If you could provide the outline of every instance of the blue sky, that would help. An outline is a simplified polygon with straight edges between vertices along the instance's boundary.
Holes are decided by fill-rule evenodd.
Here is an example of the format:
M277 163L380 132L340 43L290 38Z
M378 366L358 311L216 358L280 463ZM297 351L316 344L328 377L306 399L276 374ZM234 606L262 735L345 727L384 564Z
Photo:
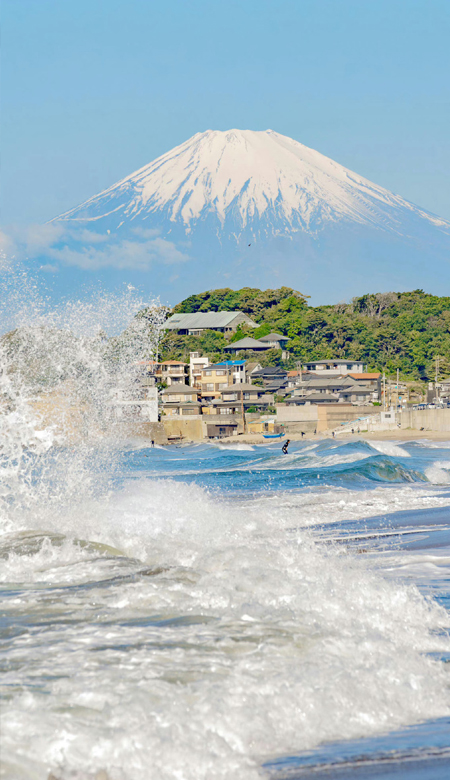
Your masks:
M273 129L294 138L431 211L450 219L450 189L448 185L450 162L450 4L447 0L118 0L2 0L3 73L2 78L2 223L42 223L108 186L199 131L230 128Z

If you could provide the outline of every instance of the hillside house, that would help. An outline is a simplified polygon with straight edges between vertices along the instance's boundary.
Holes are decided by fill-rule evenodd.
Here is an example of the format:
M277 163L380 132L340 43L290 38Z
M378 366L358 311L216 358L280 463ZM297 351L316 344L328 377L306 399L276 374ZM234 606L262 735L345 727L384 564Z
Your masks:
M185 384L188 374L188 365L184 362L173 360L168 360L159 364L156 373L157 380L168 385L169 387L175 384Z
M327 375L340 375L352 373L363 373L368 370L362 361L356 361L349 359L336 359L334 360L316 360L308 362L303 366L303 370L315 373L327 373Z
M201 380L202 372L209 364L209 356L201 356L199 352L190 352L189 373L189 383L192 387L196 387L197 389L201 389Z
M378 372L366 372L364 373L350 373L348 376L359 384L371 388L373 394L372 401L379 401L382 395L381 391L382 375Z
M229 387L222 391L220 399L213 400L211 404L203 408L203 412L208 421L214 416L220 421L224 416L233 415L239 419L239 424L243 425L243 419L242 414L253 408L255 412L265 410L269 407L274 405L274 396L266 393L265 389L252 384L242 384Z
M229 387L222 391L221 395L222 401L215 405L228 410L232 413L238 413L251 407L264 408L274 404L274 396L271 394L267 394L266 389L253 384L244 384Z
M228 345L224 349L224 351L236 354L242 351L262 352L270 349L270 346L260 340L255 339L251 337L246 337L239 340Z
M332 376L308 375L308 378L300 382L299 386L292 391L291 400L302 398L309 398L313 395L320 397L320 395L327 396L333 396L338 402L342 402L356 404L366 404L371 403L377 398L377 394L373 387L365 384L353 378L349 375L341 376Z
M206 330L212 330L223 333L226 335L232 335L240 325L247 325L253 328L258 327L258 324L252 320L249 316L242 312L238 311L229 312L225 311L215 312L211 312L181 313L177 313L168 318L164 325L165 329L178 332L181 335L200 335Z
M259 341L268 345L269 348L282 349L284 350L289 339L288 337L272 332L262 337L259 340Z
M173 415L184 416L189 415L189 416L201 414L201 405L198 400L198 393L196 389L184 384L177 384L166 388L161 392L162 408L164 414L168 416L175 416Z
M136 366L136 378L139 383L148 385L159 383L164 383L169 386L173 384L182 384L186 383L188 366L184 362L173 360L169 360L161 363L157 363L153 361L140 361Z
M263 352L274 348L283 350L282 358L287 360L288 353L284 351L286 344L289 340L288 338L276 333L272 333L259 339L255 339L250 337L246 337L230 344L225 347L225 351L236 354L242 351Z
M201 371L200 386L202 399L208 401L212 401L220 398L221 391L227 387L245 382L246 373L244 360L230 361L224 361L218 364L209 365Z
M332 403L335 404L340 401L339 395L323 391L325 392L313 392L302 395L295 395L285 399L285 404L299 406L303 405L320 404Z
M251 375L252 381L257 380L261 380L264 386L266 386L270 383L276 380L284 380L287 376L288 372L284 369L280 367L276 366L268 366L252 371Z

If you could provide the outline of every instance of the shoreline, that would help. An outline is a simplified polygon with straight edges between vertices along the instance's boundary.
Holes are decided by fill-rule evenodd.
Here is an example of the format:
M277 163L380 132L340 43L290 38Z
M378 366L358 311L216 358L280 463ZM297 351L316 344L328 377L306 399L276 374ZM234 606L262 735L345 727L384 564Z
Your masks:
M421 439L427 439L433 441L448 441L450 444L450 432L430 431L423 431L415 429L394 429L396 430L375 431L356 433L336 433L334 441L356 441L361 440L400 441L415 441ZM223 444L232 444L241 443L252 444L273 443L284 442L287 438L291 441L310 440L320 441L326 439L333 439L331 432L322 432L317 434L307 433L302 437L299 433L286 434L282 439L265 439L261 433L254 434L250 433L226 437L215 440L203 440L211 442L218 441Z

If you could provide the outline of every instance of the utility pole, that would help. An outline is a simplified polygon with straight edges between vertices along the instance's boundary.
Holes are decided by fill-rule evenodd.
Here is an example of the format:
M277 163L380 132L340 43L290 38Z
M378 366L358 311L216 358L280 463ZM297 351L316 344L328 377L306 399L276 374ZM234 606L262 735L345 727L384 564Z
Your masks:
M383 372L383 406L384 412L386 409L386 383L385 372Z
M399 406L399 370L397 367L397 409Z
M439 403L440 399L438 387L439 376L440 372L440 356L436 356L435 359L435 397L437 402Z

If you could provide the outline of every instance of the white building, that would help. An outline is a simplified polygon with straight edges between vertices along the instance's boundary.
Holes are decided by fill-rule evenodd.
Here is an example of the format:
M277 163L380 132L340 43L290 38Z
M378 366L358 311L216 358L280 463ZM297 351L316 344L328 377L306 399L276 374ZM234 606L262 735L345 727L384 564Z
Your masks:
M201 381L202 372L209 364L209 356L200 356L200 352L190 352L189 373L189 383L191 387L201 388Z
M361 374L366 372L367 368L362 361L349 359L337 359L333 360L316 360L308 362L303 366L303 370L306 371L316 373L320 373L327 376L340 375L355 373Z

